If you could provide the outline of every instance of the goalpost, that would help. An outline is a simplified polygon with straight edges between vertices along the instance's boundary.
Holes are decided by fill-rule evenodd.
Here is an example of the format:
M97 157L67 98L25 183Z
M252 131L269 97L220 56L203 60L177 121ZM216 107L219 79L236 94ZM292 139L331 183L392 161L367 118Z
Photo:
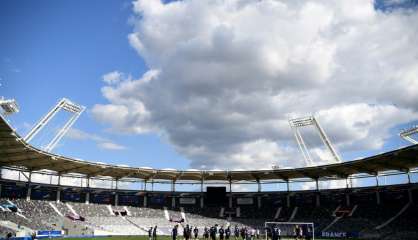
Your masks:
M280 234L280 239L287 238L296 238L296 233L295 231L298 226L301 231L300 232L301 236L303 237L298 239L310 239L314 240L315 238L315 234L314 223L312 222L265 222L264 227L265 225L265 240L271 240L272 238L272 232L276 229Z

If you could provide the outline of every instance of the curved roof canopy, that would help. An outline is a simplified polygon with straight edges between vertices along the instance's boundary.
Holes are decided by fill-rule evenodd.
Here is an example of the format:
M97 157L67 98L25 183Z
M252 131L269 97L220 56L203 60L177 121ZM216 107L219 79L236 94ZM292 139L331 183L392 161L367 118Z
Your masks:
M208 181L214 180L219 181L254 181L277 180L285 180L303 178L319 179L324 178L344 178L350 175L364 173L374 175L380 172L394 170L406 172L413 168L418 167L418 145L415 145L369 157L357 160L335 164L291 169L277 169L240 171L190 170L157 169L134 167L120 166L84 161L49 153L36 148L25 142L14 130L2 116L0 122L0 166L11 166L24 167L31 171L36 171L45 169L55 171L59 174L76 173L82 174L89 177L108 176L118 179L125 178L137 178L147 180L153 179L158 180L164 180L179 181L186 180L199 181L203 180Z

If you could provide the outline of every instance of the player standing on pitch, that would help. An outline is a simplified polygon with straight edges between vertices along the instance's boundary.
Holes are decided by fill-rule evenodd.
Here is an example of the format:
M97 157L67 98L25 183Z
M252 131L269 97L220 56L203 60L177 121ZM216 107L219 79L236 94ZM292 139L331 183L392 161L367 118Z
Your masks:
M198 231L199 231L196 225L195 228L193 230L194 235L194 239L198 239Z
M178 233L178 224L176 224L172 230L172 240L176 240Z
M295 239L297 240L302 239L302 229L303 228L299 227L299 225L296 225L294 231L295 235Z
M234 240L238 240L239 236L239 229L237 225L235 225L234 232Z
M231 234L231 230L229 225L225 230L225 239L228 240L229 240Z
M157 226L156 224L153 230L152 239L153 240L157 240Z
M224 240L224 230L222 225L218 231L219 233L219 238L220 240Z
M153 227L150 227L148 231L149 240L152 240L152 233Z
M203 236L205 240L208 240L209 238L209 230L205 225L204 229Z

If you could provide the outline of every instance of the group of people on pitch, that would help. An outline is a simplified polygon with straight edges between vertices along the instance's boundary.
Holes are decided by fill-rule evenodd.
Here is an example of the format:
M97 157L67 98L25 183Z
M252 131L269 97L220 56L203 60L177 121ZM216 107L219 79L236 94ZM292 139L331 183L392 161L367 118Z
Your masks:
M229 240L233 234L234 239L237 240L241 237L244 240L254 240L260 238L260 233L259 229L250 229L246 227L239 228L236 225L232 232L230 225L225 228L216 224L210 228L206 227L204 228L202 233L203 239L208 240L217 240L215 239L224 240ZM183 227L183 238L186 240L192 239L194 236L194 239L198 239L199 233L199 229L196 227L192 228L194 227L187 225ZM176 240L178 235L178 231L179 225L175 225L172 230L172 240Z
M297 240L301 240L303 239L308 240L312 239L313 233L312 228L309 226L303 226L295 225L293 229L292 228L291 233L286 233L287 237L290 237L287 235L291 235ZM266 233L268 237L268 239L275 240L281 240L282 235L282 231L279 226L275 225L270 228L266 228Z
M149 240L157 240L157 225L153 226L155 227L150 227L148 230L148 232Z
M251 229L252 228L242 227L240 228L236 225L234 228L232 233L230 226L225 228L216 224L210 228L206 227L203 230L203 239L208 240L228 240L233 236L235 240L253 240L260 239L260 233L259 229L255 228ZM286 235L291 235L297 240L301 240L303 239L308 240L312 239L313 233L311 226L303 226L295 225L293 229L292 234L287 233ZM199 228L190 226L188 224L185 226L183 226L183 236L184 240L198 239L199 235ZM282 240L282 231L279 226L276 225L265 229L265 233L269 239L274 240ZM179 226L177 223L173 228L171 234L173 240L177 240L179 232ZM150 236L150 240L155 240L157 239L151 238L151 234ZM152 232L150 228L149 235Z

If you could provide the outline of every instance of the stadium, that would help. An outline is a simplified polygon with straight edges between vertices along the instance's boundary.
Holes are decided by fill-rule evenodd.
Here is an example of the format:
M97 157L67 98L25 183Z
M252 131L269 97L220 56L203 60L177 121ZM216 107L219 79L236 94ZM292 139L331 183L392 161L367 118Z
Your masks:
M71 240L329 240L342 239L365 240L418 240L418 0L89 0L44 0L40 1L2 0L0 7L0 240L66 239Z
M40 126L51 118L51 113L61 108L68 111L73 103L63 98L24 139L19 136L5 118L1 118L0 127L1 151L1 234L22 237L35 235L40 237L85 236L147 236L149 232L161 236L171 236L174 225L180 225L179 236L197 227L197 238L202 237L214 226L228 231L226 238L249 239L274 238L273 229L280 229L279 237L302 239L322 238L385 239L416 239L418 235L416 225L418 213L418 184L413 181L418 165L418 144L362 159L332 164L300 168L245 171L198 170L190 171L125 167L90 162L53 154L34 147L26 142ZM235 192L232 186L241 183L257 185L257 192ZM381 184L381 178L405 176L407 180L404 184ZM11 114L18 111L16 102L11 100L1 102L5 113ZM344 181L345 187L330 189L319 187L330 181ZM309 182L316 184L313 190L293 189L293 184ZM201 191L177 191L175 187L184 184L197 185ZM354 181L371 178L375 184L361 187L352 186ZM284 190L263 191L263 185L286 185ZM167 185L171 190L159 191L153 189L154 184ZM141 189L132 189L132 183L141 183ZM296 226L303 232L297 237Z

